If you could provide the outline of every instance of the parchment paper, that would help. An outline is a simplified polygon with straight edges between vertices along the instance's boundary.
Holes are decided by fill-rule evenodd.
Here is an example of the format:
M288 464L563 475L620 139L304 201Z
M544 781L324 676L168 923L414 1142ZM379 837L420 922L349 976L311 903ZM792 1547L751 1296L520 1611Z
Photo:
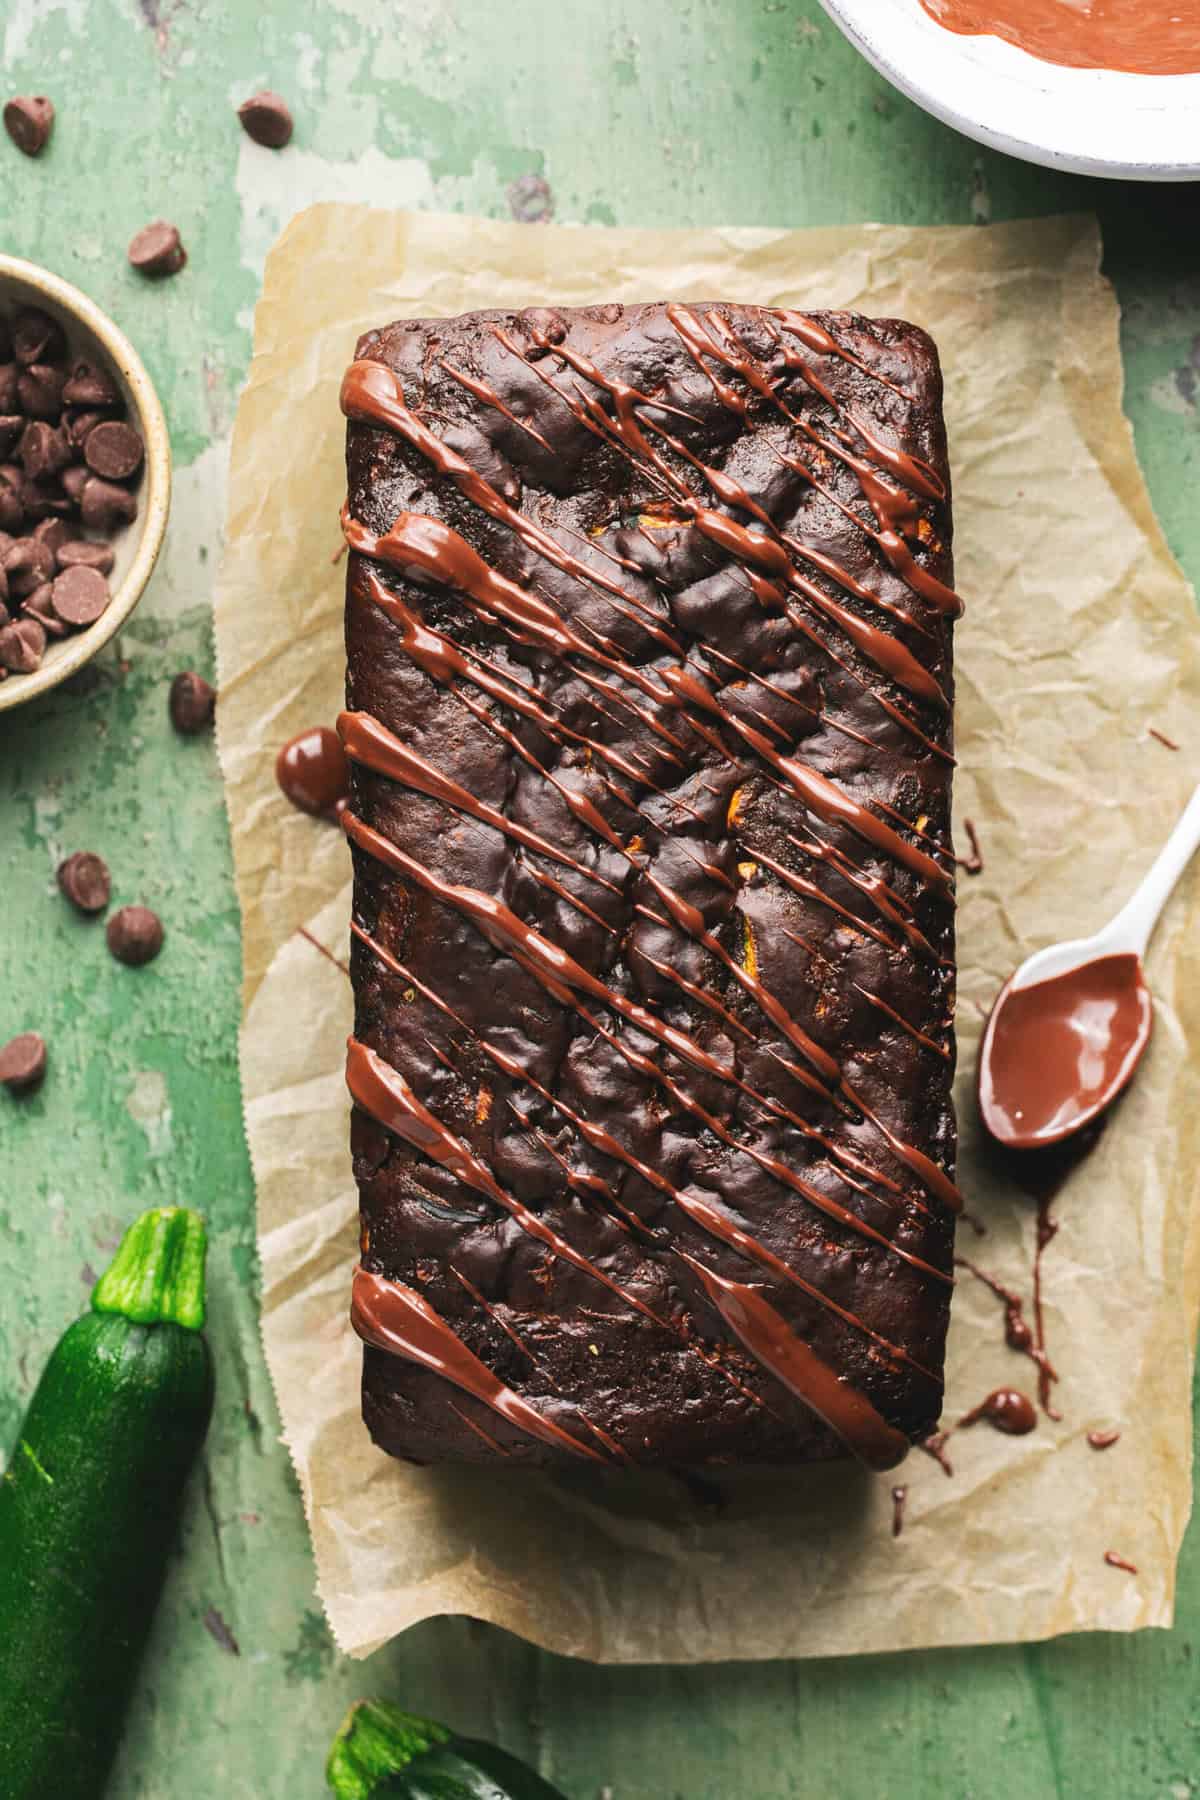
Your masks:
M1027 1293L1035 1230L1032 1204L984 1170L969 1089L983 1010L1012 966L1036 945L1098 927L1147 866L1200 771L1200 662L1193 600L1156 527L1122 415L1117 305L1098 271L1097 227L1085 218L972 229L659 232L541 228L322 205L296 217L270 256L233 446L228 548L216 613L221 682L219 728L244 924L243 1089L258 1195L265 1346L312 1530L321 1592L339 1643L359 1655L428 1614L465 1611L558 1651L606 1661L673 1661L823 1655L1170 1624L1177 1554L1191 1503L1191 1356L1200 1290L1200 1242L1193 1222L1198 1116L1186 1045L1200 1046L1200 893L1193 878L1173 899L1149 958L1159 1018L1147 1065L1100 1146L1060 1198L1061 1233L1046 1256L1047 1315L1064 1419L1016 1440L982 1426L953 1439L954 1480L917 1452L887 1481L846 1468L722 1479L723 1505L705 1504L673 1477L572 1477L406 1468L373 1449L359 1420L359 1347L345 1319L357 1227L341 1063L352 1008L347 980L299 931L346 955L349 857L339 833L291 810L272 784L273 754L289 734L337 715L343 686L342 567L332 567L344 481L337 385L359 331L395 317L492 305L695 297L853 308L917 320L938 338L945 366L964 621L958 633L958 811L979 825L987 871L961 881L961 1184L989 1236L962 1231L961 1248ZM946 1417L953 1420L1001 1381L1030 1389L1033 1366L1005 1348L999 1303L967 1277L955 1297ZM910 1485L904 1535L891 1537L890 1481ZM1120 1444L1098 1455L1084 1439L1094 1426L1120 1427ZM1136 1577L1104 1565L1108 1548L1138 1564ZM1177 755L1146 733L1152 723L1182 743Z

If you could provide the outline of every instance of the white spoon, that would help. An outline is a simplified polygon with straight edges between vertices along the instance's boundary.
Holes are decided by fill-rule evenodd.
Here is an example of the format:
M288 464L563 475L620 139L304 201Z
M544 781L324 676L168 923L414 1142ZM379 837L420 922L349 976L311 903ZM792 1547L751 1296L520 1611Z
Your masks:
M1102 930L1088 938L1059 943L1036 952L1021 965L997 997L984 1034L979 1063L979 1101L985 1124L995 1137L1011 1148L1027 1149L1056 1144L1097 1117L1128 1084L1150 1037L1153 1006L1140 961L1164 904L1200 842L1200 791L1198 787L1160 854L1130 900Z

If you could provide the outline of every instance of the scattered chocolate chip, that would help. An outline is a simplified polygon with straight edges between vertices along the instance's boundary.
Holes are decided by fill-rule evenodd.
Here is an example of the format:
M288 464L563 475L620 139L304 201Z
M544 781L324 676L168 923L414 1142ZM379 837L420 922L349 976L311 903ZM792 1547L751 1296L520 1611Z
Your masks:
M50 137L55 115L53 104L47 96L15 96L5 104L3 114L5 128L12 142L27 156L34 157L40 154Z
M57 868L57 880L62 893L81 913L94 914L107 908L111 895L111 881L109 869L101 857L93 852L79 851L66 858Z
M37 1088L44 1077L47 1063L47 1052L44 1040L37 1032L20 1033L0 1049L0 1082L14 1094L28 1093Z
M50 477L59 474L71 460L71 447L62 431L43 419L34 419L27 424L21 438L18 451L25 473L30 480L44 482Z
M150 276L166 276L174 274L183 268L187 260L177 227L166 221L153 221L135 234L128 247L128 260L139 271Z
M140 468L144 454L144 446L138 431L122 421L107 421L95 425L87 435L84 445L84 455L89 467L98 475L110 480L124 480L131 476Z
M111 546L106 543L82 539L69 539L56 547L56 557L60 571L79 566L98 570L103 576L109 574L114 566L115 557Z
M64 372L61 367L47 363L35 363L22 370L17 382L18 403L27 416L37 419L57 419L61 412L64 381Z
M15 411L17 406L17 384L20 372L20 365L11 360L0 364L0 413L9 414Z
M13 351L17 362L25 367L60 360L65 353L66 345L62 329L50 315L40 308L28 307L17 313L12 330Z
M25 427L25 418L18 414L0 414L0 456L7 456L11 454Z
M276 149L284 147L291 139L293 132L293 117L287 104L279 94L269 90L263 90L251 96L238 107L238 117L247 135L255 142L265 147Z
M5 554L4 565L10 594L19 598L31 593L44 582L53 578L57 566L54 551L31 535L16 539Z
M65 405L86 407L92 409L110 409L119 406L120 398L117 388L105 370L81 360L74 365L63 387L62 398Z
M169 715L174 728L183 735L195 735L208 728L213 720L216 697L215 689L203 678L192 671L179 673L172 681L169 692Z
M44 630L36 620L21 618L0 628L0 666L13 673L31 673L40 667L45 651L46 638Z
M157 915L149 909L138 905L121 907L109 920L106 929L106 940L110 951L116 959L130 966L139 966L147 963L157 956L162 947L164 936L163 926Z
M92 473L80 491L80 512L85 525L93 529L110 530L119 525L133 520L137 515L137 499L128 491Z
M55 614L66 625L81 628L91 625L103 614L109 602L109 591L106 579L96 568L77 564L62 571L54 580L52 590L52 603Z

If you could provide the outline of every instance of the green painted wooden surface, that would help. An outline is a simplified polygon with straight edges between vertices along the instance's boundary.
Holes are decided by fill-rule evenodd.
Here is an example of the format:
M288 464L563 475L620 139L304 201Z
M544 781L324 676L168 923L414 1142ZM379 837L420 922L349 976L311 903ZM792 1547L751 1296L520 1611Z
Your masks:
M9 91L49 91L60 108L52 149L34 165L0 144L0 245L74 278L116 314L140 347L168 407L179 474L168 556L134 622L88 679L0 722L0 1032L42 1028L54 1062L43 1093L22 1106L0 1105L0 1441L8 1442L42 1360L131 1211L162 1197L203 1204L214 1226L212 1333L220 1377L217 1417L113 1790L119 1799L318 1796L323 1749L347 1701L373 1689L523 1751L577 1800L866 1800L870 1796L1174 1798L1200 1793L1200 1700L1194 1694L1193 1644L1200 1632L1200 1556L1194 1532L1184 1557L1174 1633L820 1664L606 1671L553 1658L467 1621L433 1621L359 1666L336 1657L313 1594L312 1563L256 1334L251 1182L241 1130L235 1051L239 932L213 745L176 740L165 719L166 679L181 666L210 667L209 596L219 544L224 444L250 350L249 323L263 251L290 211L314 198L341 196L499 214L516 203L586 222L810 224L862 220L961 222L1091 206L1100 212L1123 308L1128 408L1158 511L1185 569L1200 578L1196 475L1200 443L1200 212L1195 189L1147 190L1052 176L982 151L913 110L859 62L811 0L338 0L323 7L296 0L1 0L2 65ZM98 927L70 916L52 886L59 855L83 846L107 855L120 899L154 904L168 923L166 953L141 973L111 963ZM124 267L123 247L137 225L162 214L180 222L192 259L178 281L148 287ZM297 141L277 158L240 138L231 104L267 82L293 99ZM207 1609L217 1608L241 1646L236 1658L204 1628Z

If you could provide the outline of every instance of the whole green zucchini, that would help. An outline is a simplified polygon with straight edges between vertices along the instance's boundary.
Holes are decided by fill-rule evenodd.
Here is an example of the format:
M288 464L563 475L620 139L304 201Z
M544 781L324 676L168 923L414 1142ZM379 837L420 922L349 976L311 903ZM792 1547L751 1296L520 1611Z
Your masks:
M338 1800L563 1800L562 1794L524 1764L492 1744L457 1736L443 1725L404 1712L384 1702L363 1702L353 1707L336 1735L326 1766L326 1779Z
M206 1233L200 1216L180 1208L146 1212L130 1229L92 1296L92 1311L69 1326L46 1365L0 1483L0 1800L96 1800L104 1789L178 1525L184 1484L207 1430L213 1399L212 1365L203 1336Z

